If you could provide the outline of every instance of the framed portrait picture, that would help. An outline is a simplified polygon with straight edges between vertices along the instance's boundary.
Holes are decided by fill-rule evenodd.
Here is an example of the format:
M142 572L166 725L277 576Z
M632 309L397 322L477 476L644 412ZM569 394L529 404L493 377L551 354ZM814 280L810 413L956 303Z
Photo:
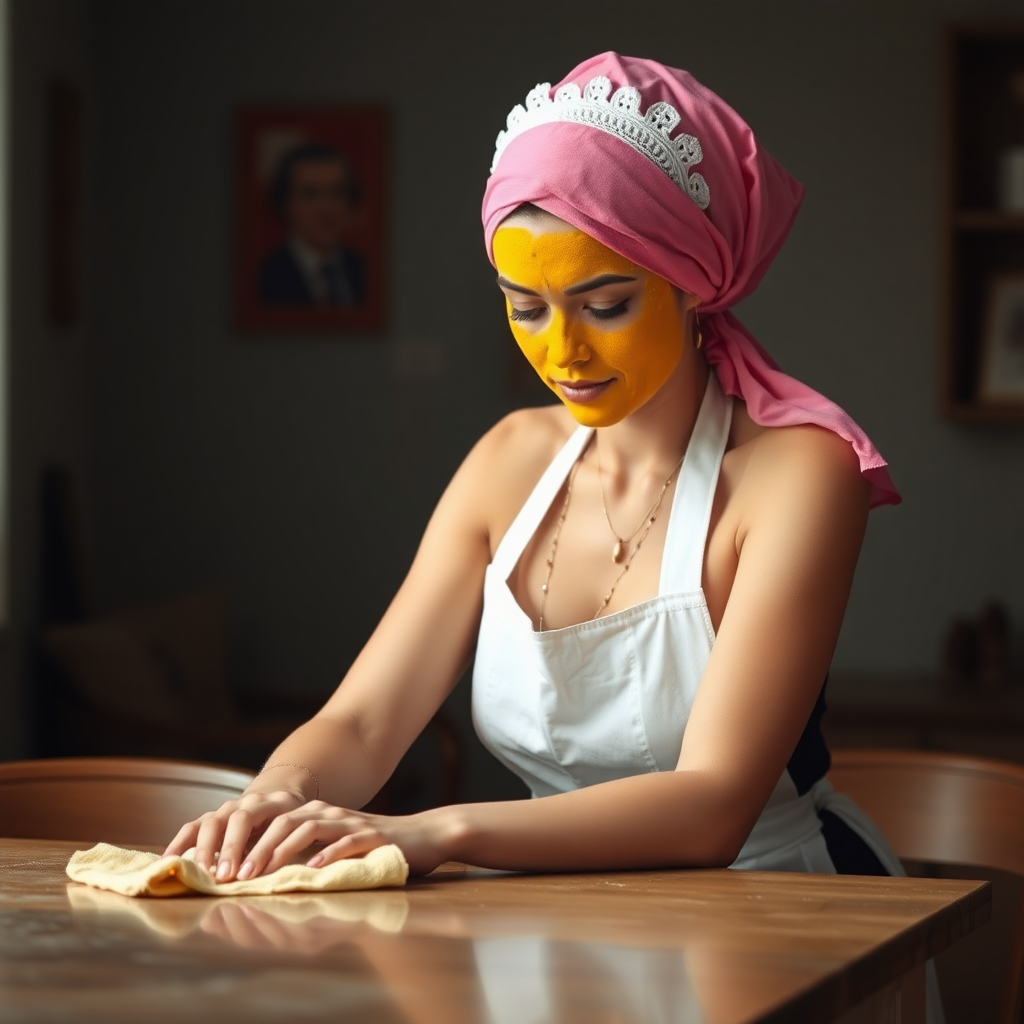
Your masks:
M256 106L239 109L237 121L235 299L236 321L239 330L334 334L378 332L384 327L386 294L385 238L388 124L387 108L372 106Z
M983 340L979 396L983 401L993 404L1024 404L1024 274L997 276L990 285L987 298Z

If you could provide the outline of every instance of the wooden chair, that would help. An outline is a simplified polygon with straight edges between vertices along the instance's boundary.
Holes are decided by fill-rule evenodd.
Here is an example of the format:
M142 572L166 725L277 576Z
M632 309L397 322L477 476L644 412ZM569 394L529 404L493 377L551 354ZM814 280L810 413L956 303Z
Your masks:
M67 758L0 763L0 836L7 838L59 839L93 843L102 842L132 846L162 846L169 842L183 823L240 795L253 777L251 772L222 766L181 761L116 758Z
M926 751L834 750L829 778L836 790L850 796L881 828L901 860L944 865L963 865L1024 876L1024 766L988 759ZM1024 992L1021 981L1024 964L1024 897L1015 909L1015 920L1008 977L1003 994L999 1020L1007 1024L1016 1024L1020 1019Z

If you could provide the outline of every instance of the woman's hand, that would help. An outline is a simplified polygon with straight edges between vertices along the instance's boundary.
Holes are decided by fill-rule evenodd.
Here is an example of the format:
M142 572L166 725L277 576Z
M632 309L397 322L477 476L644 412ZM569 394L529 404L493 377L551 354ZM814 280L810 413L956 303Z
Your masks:
M447 859L445 840L451 831L450 809L441 808L409 816L391 817L343 809L319 800L304 802L302 796L288 790L249 793L185 825L165 850L165 855L178 855L195 846L195 862L212 871L219 882L252 878L279 869L314 844L327 844L306 863L315 868L344 858L360 856L381 845L398 844L414 874L425 874Z
M281 815L303 805L305 797L295 791L282 789L266 792L250 792L235 800L228 801L215 811L209 812L184 825L164 851L164 855L180 855L195 846L194 861L212 872L216 864L216 880L225 881L235 878L245 852L253 845L269 823Z
M445 837L450 831L448 808L441 808L412 815L397 817L370 814L338 807L319 800L314 800L280 814L269 823L234 875L218 866L217 881L227 881L234 877L244 880L277 870L314 844L327 844L306 862L309 867L320 867L345 858L361 856L382 845L395 844L401 849L413 874L426 874L447 859ZM222 850L221 863L226 855Z

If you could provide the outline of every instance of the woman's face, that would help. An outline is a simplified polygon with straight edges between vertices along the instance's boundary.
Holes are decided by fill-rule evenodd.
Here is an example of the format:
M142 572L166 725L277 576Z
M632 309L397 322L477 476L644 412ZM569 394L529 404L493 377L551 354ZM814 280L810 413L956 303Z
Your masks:
M665 384L678 365L685 345L686 299L665 280L643 270L583 232L548 214L532 216L515 215L495 232L492 244L499 284L505 296L514 339L543 381L560 397L580 424L596 427L615 424L640 408Z

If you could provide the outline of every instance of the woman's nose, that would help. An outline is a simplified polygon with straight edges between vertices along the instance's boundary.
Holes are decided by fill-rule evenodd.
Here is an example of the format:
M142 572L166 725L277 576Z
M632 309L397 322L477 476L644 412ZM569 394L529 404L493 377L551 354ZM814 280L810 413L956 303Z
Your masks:
M561 311L555 310L548 328L548 358L551 363L560 368L567 368L574 363L586 360L590 355L590 350L586 343L581 325L573 318L566 317Z

